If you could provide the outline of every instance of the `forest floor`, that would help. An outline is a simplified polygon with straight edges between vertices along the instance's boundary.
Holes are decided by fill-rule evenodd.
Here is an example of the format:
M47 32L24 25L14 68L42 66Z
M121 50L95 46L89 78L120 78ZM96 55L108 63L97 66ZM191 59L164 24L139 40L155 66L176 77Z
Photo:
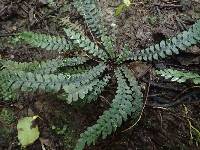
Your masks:
M161 79L154 76L154 68L164 68L169 67L188 70L196 72L200 74L200 45L196 45L189 49L184 53L157 62L149 63L133 62L130 66L139 80L144 92L144 99L146 103L143 113L139 122L133 128L133 123L129 120L113 134L104 140L99 140L95 146L89 147L85 149L92 150L169 150L173 149L188 150L198 150L200 142L200 133L196 130L200 130L200 86L195 86L191 83L179 84ZM8 101L0 100L0 150L13 150L20 149L17 138L16 124L18 119L27 116L39 115L42 119L38 122L41 135L39 140L27 148L29 150L42 150L42 145L48 150L71 150L79 137L80 133L88 126L93 124L98 117L108 105L103 98L99 98L99 101L80 108L76 106L69 106L50 95L33 95L29 94L24 96L17 101ZM200 0L134 0L133 4L126 10L118 16L114 16L114 10L120 2L120 0L100 0L100 4L104 13L106 23L108 27L111 35L116 36L117 40L117 49L121 49L126 42L133 50L138 50L149 46L162 40L174 36L190 27L198 19L200 19ZM0 0L0 38L22 31L31 31L54 34L58 35L63 33L61 25L58 23L59 19L70 16L72 20L77 20L83 24L83 19L69 6L67 1L59 0L49 6L46 0ZM36 60L44 60L56 57L54 53L43 52L41 49L31 48L27 46L23 46L13 47L9 45L4 46L0 45L0 58L6 58L22 62ZM8 126L5 125L5 115L3 117L3 112L11 114L10 118L6 118L14 121ZM113 94L115 91L106 94Z

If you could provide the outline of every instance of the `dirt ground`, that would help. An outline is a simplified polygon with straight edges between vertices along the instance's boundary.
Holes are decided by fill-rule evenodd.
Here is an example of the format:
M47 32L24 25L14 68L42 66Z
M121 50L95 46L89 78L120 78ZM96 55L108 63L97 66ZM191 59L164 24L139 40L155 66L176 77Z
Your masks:
M158 62L149 63L133 62L130 66L139 80L142 87L146 104L143 114L137 125L133 127L131 119L105 140L99 140L96 145L85 149L92 150L169 150L173 149L188 150L198 150L200 142L200 135L195 129L200 130L200 86L195 86L191 83L179 84L163 80L155 76L154 69L159 68L174 67L174 68L190 70L200 74L200 44L187 50L187 52ZM5 121L0 119L0 150L13 150L20 149L17 139L16 132L16 123L19 118L34 115L39 115L42 119L38 121L41 134L39 140L27 148L29 150L42 150L41 144L48 150L72 150L80 133L88 126L93 124L98 117L109 105L102 97L95 103L84 106L70 106L51 95L44 95L40 94L36 95L29 94L24 96L17 101L0 101L0 112L3 110L10 112L13 120L9 125L5 125ZM149 46L162 40L173 36L188 28L198 19L200 19L200 0L134 0L133 4L119 16L114 17L114 10L121 0L99 0L104 14L105 21L112 36L116 36L117 40L116 49L120 50L126 43L135 51ZM62 28L58 23L59 19L69 16L74 20L78 20L83 25L83 20L78 14L70 5L70 1L57 0L51 5L46 4L46 0L0 0L0 39L18 32L27 30L45 33L57 34L63 34ZM0 46L0 58L7 58L21 62L26 61L39 60L43 60L56 57L56 54L44 52L40 49L32 48L25 46L14 46L6 45L2 42ZM109 86L105 94L109 97L116 92Z

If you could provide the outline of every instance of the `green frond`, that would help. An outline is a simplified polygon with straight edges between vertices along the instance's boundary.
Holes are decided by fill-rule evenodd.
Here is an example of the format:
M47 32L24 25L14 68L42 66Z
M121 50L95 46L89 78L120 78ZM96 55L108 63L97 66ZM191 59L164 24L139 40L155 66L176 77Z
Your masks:
M41 48L47 50L52 50L60 52L62 51L66 51L73 50L73 46L72 43L65 38L64 37L48 35L39 33L29 32L23 32L18 35L18 36L13 39L14 42L18 41L31 45L31 46Z
M91 69L86 72L85 73L72 75L70 79L71 81L75 81L65 85L64 86L63 88L67 96L66 100L67 100L68 103L71 103L72 101L76 101L80 98L81 99L85 98L86 95L93 90L93 88L99 81L98 77L104 72L107 67L105 64L99 64L99 65Z
M74 5L80 13L85 19L86 24L87 24L93 33L100 39L101 39L102 43L106 50L113 59L114 57L114 43L111 37L108 36L107 29L104 24L103 21L103 14L101 10L97 5L97 1L93 0L74 0Z
M99 77L105 70L107 66L104 64L99 64L99 65L91 69L86 72L81 74L69 75L62 74L60 73L56 75L57 74L50 74L38 73L21 71L17 71L13 72L13 70L9 70L5 69L0 72L0 81L1 85L0 88L3 89L2 91L6 90L8 92L1 97L11 97L14 92L15 94L17 90L26 92L30 91L31 92L39 91L50 92L58 92L64 89L66 93L71 94L65 89L67 88L71 89L76 88L74 87L81 89L79 88L85 85L86 86L94 86L91 84L95 84L95 82L90 84L90 82L93 82L93 80ZM68 102L72 101L68 98ZM73 100L75 101L74 97Z
M61 19L61 24L66 27L66 26L71 28L76 31L81 33L84 34L84 30L80 24L79 24L77 20L75 23L73 23L70 21L70 17L67 16L67 17Z
M97 37L101 37L101 35L106 35L107 30L104 26L102 20L102 13L99 7L97 7L97 1L93 0L74 0L73 4L74 4L75 7L79 12L85 19L86 24L88 25L91 30L91 31L95 33Z
M143 93L141 92L141 88L138 84L138 83L131 70L130 71L127 67L123 66L125 67L122 67L122 70L129 83L129 85L131 89L132 93L132 98L133 96L134 100L132 103L135 110L133 111L132 118L138 119L138 118L140 115L142 111L143 107Z
M29 91L33 92L39 90L47 92L56 92L60 91L63 85L68 84L69 84L70 80L68 79L70 78L65 75L61 74L56 75L52 74L39 74L28 72L22 72L24 71L15 72L6 70L2 70L0 74L0 82L4 83L8 86L7 87L11 88L12 91L14 91L18 90L26 92Z
M78 86L73 84L66 86L64 86L64 90L67 96L66 99L69 104L73 102L71 101L75 102L79 100L80 99L84 99L87 94L92 91L95 85L97 85L97 84L99 81L99 79L96 79L92 81L81 86Z
M71 75L76 74L81 74L91 69L92 69L92 67L87 65L79 65L81 66L68 67L60 68L61 72L63 72L63 73Z
M85 63L88 59L83 57L74 57L70 58L66 58L64 59L60 58L49 60L44 61L40 62L36 61L32 62L22 62L24 63L8 60L0 60L1 68L3 69L15 71L35 72L33 73L47 74L54 73L59 70L57 69L60 67L69 67L81 65Z
M123 52L121 54L118 59L119 64L120 63L127 60L141 60L148 61L157 60L160 58L164 58L167 56L175 54L179 54L179 51L184 51L189 47L196 44L200 41L200 20L199 20L191 27L190 27L188 31L185 31L177 35L177 36L165 41L161 41L160 43L145 49L139 51L133 52L131 52L131 50Z
M17 99L19 95L14 91L8 87L11 86L9 84L4 82L5 81L2 82L3 79L1 77L0 84L0 98L4 101L11 101Z
M116 57L114 49L114 44L115 46L113 39L112 41L112 37L108 36L106 36L102 35L101 38L102 43L105 48L106 52L108 53L111 58L115 58Z
M67 58L63 60L63 61L66 67L67 66L76 66L84 64L88 59L84 57L74 57L70 58Z
M94 86L92 91L84 98L83 102L85 103L89 103L93 101L96 101L99 96L108 84L109 81L111 77L109 76L104 77L101 81L100 79L97 84Z
M123 119L125 122L128 118L129 115L130 117L132 113L136 111L132 103L133 100L131 88L127 85L126 80L123 75L119 68L115 72L115 74L117 78L118 87L117 88L117 94L114 99L109 110L105 111L102 116L98 119L96 124L90 127L88 127L86 131L80 135L80 138L75 148L75 150L82 150L86 145L90 145L95 143L95 142L101 135L103 139L104 139L114 131L116 131L117 127L121 126Z
M51 59L53 60L49 60L40 62L36 61L32 62L22 62L24 63L8 60L1 60L0 63L2 64L2 68L5 70L14 71L23 71L28 72L41 73L45 73L47 74L55 72L58 68L59 67L63 66L64 65L64 61L61 59Z
M99 58L103 60L107 59L108 57L105 51L101 49L89 39L89 38L78 32L69 27L70 28L64 28L64 30L68 38L73 41L73 44L76 44L85 51L93 55L94 56Z
M39 64L39 63L35 61L36 62L29 62L31 63L23 62L23 63L10 60L8 60L0 59L1 70L2 69L10 70L15 71L25 71L30 72L35 70Z
M186 80L190 80L195 84L200 84L200 75L196 73L194 73L187 71L181 71L170 69L166 69L162 70L156 70L156 72L159 76L160 75L166 79L170 79L171 81L175 81L179 83L182 83L188 81Z

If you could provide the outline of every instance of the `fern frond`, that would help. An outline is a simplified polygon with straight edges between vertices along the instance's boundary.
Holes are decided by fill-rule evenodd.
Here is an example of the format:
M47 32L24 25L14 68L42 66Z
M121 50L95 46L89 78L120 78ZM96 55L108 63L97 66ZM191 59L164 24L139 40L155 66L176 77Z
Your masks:
M84 99L87 94L92 91L95 85L97 85L97 84L99 81L99 79L95 79L97 80L94 80L81 86L78 86L78 87L75 85L64 86L64 90L66 94L67 98L66 96L67 103L69 103L69 104L73 102L71 101L75 102L79 100L80 99Z
M79 44L77 45L85 51L93 55L94 56L99 58L103 60L107 59L108 57L105 51L101 49L89 39L89 38L78 32L69 27L70 28L64 28L64 30L68 38L73 41L73 44Z
M5 69L11 71L21 71L30 72L39 73L43 74L41 73L47 74L55 72L58 68L59 67L64 66L64 60L60 59L51 59L53 60L49 60L40 62L36 61L32 62L22 62L24 63L8 60L2 60L0 61L2 65L2 67L5 71Z
M160 43L145 49L139 51L133 52L131 52L131 50L124 52L122 52L120 56L118 58L118 62L120 63L126 60L141 60L148 61L157 60L160 58L164 58L167 56L174 54L179 54L179 51L184 51L189 47L193 45L198 43L200 40L200 20L199 20L191 27L190 27L188 31L185 31L177 35L177 36L165 41L161 41Z
M114 39L109 36L106 36L102 35L101 38L102 43L105 48L106 52L109 54L110 58L115 58L116 57L114 49L114 45L115 45L113 40Z
M36 61L32 62L22 62L24 63L8 60L0 60L1 68L4 69L15 71L20 71L31 72L43 74L48 74L53 73L57 71L59 67L64 67L71 66L69 67L81 65L85 63L88 59L83 57L71 57L73 58L68 58L64 59L60 58L61 59L54 59L40 62Z
M1 71L0 74L0 81L1 85L6 85L0 88L8 87L5 89L8 91L8 95L10 93L16 92L18 90L24 91L25 92L29 91L34 92L40 90L46 92L56 92L54 93L61 91L64 87L65 93L66 91L67 93L66 88L71 89L73 89L73 87L79 88L83 86L84 84L85 86L88 84L96 78L101 75L102 72L104 72L107 66L104 64L99 64L99 65L89 70L88 72L80 74L76 74L71 76L70 75L58 74L57 75L53 74L43 74L29 72L19 71L13 72L12 70L8 70L6 69ZM69 102L73 100L68 99Z
M8 101L17 99L19 95L14 91L13 90L9 88L9 84L7 83L5 83L5 81L2 82L3 79L1 77L0 86L0 99L1 97L4 101Z
M95 33L96 36L100 39L101 39L103 45L108 53L110 54L111 58L114 58L114 43L111 37L108 36L107 29L104 25L103 20L103 16L100 8L98 7L97 6L97 1L93 0L74 0L74 5L80 13L85 19L85 21L91 30L91 31Z
M75 23L73 23L71 22L69 17L68 16L66 17L61 19L61 24L64 26L70 27L76 31L81 33L84 34L83 30L84 32L84 30L80 24L79 24L77 20Z
M162 70L156 70L156 72L159 76L160 75L166 79L170 79L171 81L175 81L179 83L182 83L188 81L186 80L190 80L195 84L200 84L200 75L196 73L194 73L187 71L181 71L170 69L166 69Z
M86 143L88 145L94 144L98 137L102 136L103 140L104 139L114 131L118 128L117 127L121 126L123 120L126 121L131 114L135 110L132 103L132 92L129 86L127 85L126 80L120 70L120 69L115 70L115 74L117 78L118 87L117 88L117 94L111 105L110 109L104 112L102 116L98 119L96 124L91 127L88 127L86 131L80 135L80 138L75 148L75 150L81 150L85 147Z
M96 101L99 96L101 93L105 88L108 84L109 81L111 77L109 76L104 77L101 81L100 79L97 84L94 86L92 91L84 98L83 102L85 103L89 103L93 101Z
M143 93L140 91L142 91L141 88L138 83L131 70L130 70L126 67L124 66L122 69L123 72L129 83L129 85L131 89L132 93L132 97L134 98L134 101L132 102L134 109L133 113L132 118L136 118L140 117L141 111L142 113L143 105Z
M19 41L30 45L34 47L42 48L42 49L58 51L58 52L65 51L73 50L73 46L71 42L65 38L63 37L57 36L53 36L39 33L29 32L23 32L18 35L18 36L14 38L15 41Z
M103 24L102 21L102 14L100 8L97 7L97 1L93 0L74 0L74 3L73 3L75 7L79 12L85 19L86 24L90 27L91 30L95 33L97 37L101 37L101 35L106 35L106 29Z
M89 83L91 84L84 85L78 89L74 90L76 89L69 89L71 90L71 94L77 93L78 94L80 98L78 99L84 99L79 102L84 103L89 103L96 100L101 93L107 85L110 79L110 76L107 76L105 77L101 80L100 79L94 80L91 82ZM69 94L65 93L62 94L58 97L64 100L68 99L69 98Z
M70 58L67 58L63 60L63 61L66 67L67 66L76 66L84 64L88 59L84 57L74 57Z
M66 99L68 103L71 103L72 101L76 101L80 98L81 99L85 98L85 97L89 92L93 90L93 88L99 81L98 77L104 72L107 67L105 64L99 64L99 65L93 68L82 74L76 75L72 75L70 79L72 82L74 77L75 80L72 83L64 85L63 89L67 95L67 99Z
M66 75L60 74L56 75L52 74L37 74L29 72L25 72L21 71L13 73L12 71L3 70L0 74L1 78L1 82L5 83L13 91L20 90L25 92L30 91L34 91L32 92L39 90L47 92L56 92L60 91L63 85L71 83L70 82L70 81ZM4 80L2 82L2 79L6 79Z

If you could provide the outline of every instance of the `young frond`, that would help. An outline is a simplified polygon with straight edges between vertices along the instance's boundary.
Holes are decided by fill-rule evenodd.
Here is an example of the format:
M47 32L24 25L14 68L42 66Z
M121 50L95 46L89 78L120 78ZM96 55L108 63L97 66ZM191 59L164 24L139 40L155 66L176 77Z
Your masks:
M94 56L99 58L103 60L106 60L108 57L105 51L101 49L87 37L80 33L76 31L69 27L68 28L64 28L64 30L68 38L73 41L73 44L76 44L85 51L93 55Z
M164 58L175 53L175 54L179 54L179 51L184 51L189 47L196 44L200 41L200 20L199 20L191 27L190 27L188 31L185 31L177 35L177 36L165 41L164 40L160 42L160 43L145 49L138 51L134 52L128 51L122 52L120 56L118 58L118 62L120 63L127 60L141 60L148 61L157 60L160 58Z
M97 139L101 136L104 139L114 131L116 131L117 127L121 126L122 122L127 120L129 115L130 117L135 110L132 101L133 97L132 96L133 94L130 87L127 85L126 80L123 75L120 69L115 70L115 74L117 78L118 87L117 88L117 94L114 99L109 110L105 111L102 116L99 117L96 124L90 127L88 127L86 131L80 135L80 138L75 148L75 150L82 150L86 145L90 145L95 143Z
M15 41L19 41L24 43L27 44L32 45L30 46L41 48L47 50L52 50L60 52L62 51L66 51L73 50L73 46L71 42L65 38L60 36L53 36L39 33L29 32L23 32L18 35L18 36L14 38Z
M194 73L187 71L181 71L170 69L166 69L162 70L156 70L156 72L159 76L160 75L166 79L170 79L171 81L175 81L179 83L182 83L188 81L186 80L190 80L195 84L200 84L200 75L196 73Z

